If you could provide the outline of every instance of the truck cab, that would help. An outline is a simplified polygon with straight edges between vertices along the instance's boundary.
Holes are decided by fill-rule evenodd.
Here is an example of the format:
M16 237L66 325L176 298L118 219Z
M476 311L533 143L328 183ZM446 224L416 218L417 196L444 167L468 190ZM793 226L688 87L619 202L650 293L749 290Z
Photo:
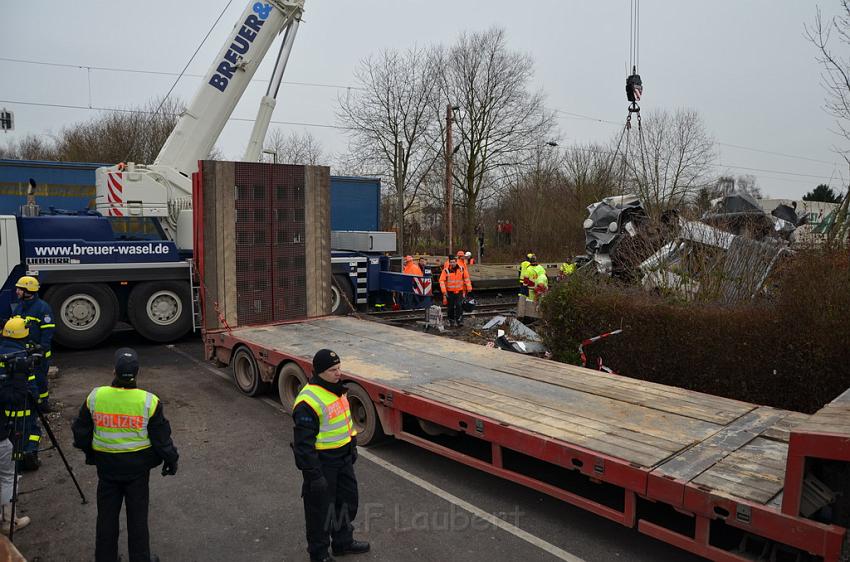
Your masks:
M0 291L0 309L10 313L15 298L15 282L22 275L36 275L41 286L40 294L50 305L56 318L55 342L74 348L91 347L104 340L121 320L129 323L143 336L154 341L173 341L193 328L194 315L191 264L171 241L128 236L115 232L111 221L101 215L82 215L0 216L0 268L5 280Z

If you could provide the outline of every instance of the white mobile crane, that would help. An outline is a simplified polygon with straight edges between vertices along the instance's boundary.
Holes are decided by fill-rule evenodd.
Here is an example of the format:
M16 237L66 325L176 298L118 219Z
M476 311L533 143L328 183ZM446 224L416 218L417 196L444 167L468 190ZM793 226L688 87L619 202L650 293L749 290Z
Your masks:
M82 348L94 346L110 335L119 320L127 320L143 337L164 343L181 337L197 324L191 260L185 259L192 247L191 174L197 169L197 161L206 158L273 41L281 32L285 33L269 87L262 101L245 156L248 161L258 160L286 65L304 8L304 0L251 0L212 65L191 104L181 117L152 165L121 164L96 170L97 207L103 216L0 216L0 269L10 280L25 273L37 276L56 317L56 342L69 347ZM123 217L151 219L160 232L157 240L124 239L114 235ZM12 297L0 290L0 304Z
M143 165L131 163L101 168L96 171L97 193L97 209L109 217L151 217L158 221L166 238L176 243L180 250L192 250L191 175L197 168L198 161L207 158L223 128L274 40L281 31L285 34L267 91L262 101L244 157L245 161L258 161L274 107L276 98L304 8L304 0L267 0L263 2L250 1L212 64L188 109L182 113L174 129L166 141L153 164Z

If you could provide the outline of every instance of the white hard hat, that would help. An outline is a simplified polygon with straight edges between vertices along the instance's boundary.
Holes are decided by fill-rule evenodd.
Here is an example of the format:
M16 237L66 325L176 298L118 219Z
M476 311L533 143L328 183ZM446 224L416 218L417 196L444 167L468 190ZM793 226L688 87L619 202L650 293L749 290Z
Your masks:
M466 251L465 253L465 257L467 257L467 258L472 256L472 253L470 251Z

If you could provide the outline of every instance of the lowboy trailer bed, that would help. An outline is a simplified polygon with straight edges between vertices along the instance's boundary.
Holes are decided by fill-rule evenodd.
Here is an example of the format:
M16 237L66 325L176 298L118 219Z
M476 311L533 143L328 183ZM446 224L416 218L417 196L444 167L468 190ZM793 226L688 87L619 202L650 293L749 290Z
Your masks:
M545 493L679 547L713 560L751 560L755 554L838 560L845 540L845 528L800 516L806 456L819 455L850 462L850 391L827 413L810 416L623 377L349 317L324 317L307 321L206 332L206 357L232 366L236 384L245 394L256 395L277 384L283 404L288 408L311 371L311 357L320 348L331 348L340 355L361 445L389 435ZM789 456L789 440L799 443ZM808 425L815 433L797 432Z

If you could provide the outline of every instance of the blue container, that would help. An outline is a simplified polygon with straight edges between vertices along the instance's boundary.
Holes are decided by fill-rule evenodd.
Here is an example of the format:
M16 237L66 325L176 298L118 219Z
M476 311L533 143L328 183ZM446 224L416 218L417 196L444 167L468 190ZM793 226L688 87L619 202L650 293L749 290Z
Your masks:
M381 187L379 178L372 178L345 176L331 176L331 230L374 231L378 231L380 224L380 207Z
M95 188L95 169L107 164L89 163L0 159L0 214L16 214L20 206L25 204L30 177L38 183L35 195L37 203L43 211L53 208L76 211L94 208Z

